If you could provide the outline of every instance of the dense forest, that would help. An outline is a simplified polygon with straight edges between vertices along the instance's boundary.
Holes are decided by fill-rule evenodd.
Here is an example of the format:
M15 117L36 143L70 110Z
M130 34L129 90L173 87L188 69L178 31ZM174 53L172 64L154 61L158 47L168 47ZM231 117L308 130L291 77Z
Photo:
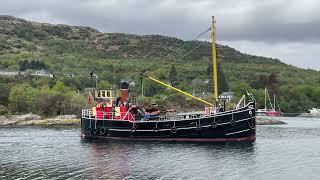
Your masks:
M175 63L171 63L202 42L196 41L185 41L175 38L156 35L147 35L143 36L117 33L102 33L89 27L43 24L29 21L9 16L0 16L0 70L25 71L32 69L45 69L51 72L54 76L53 78L32 76L30 74L15 76L0 76L0 114L23 113L31 112L47 116L62 114L79 113L81 108L86 106L86 97L84 89L96 86L90 77L90 71L98 75L98 88L110 88L117 89L122 79L131 82L131 94L137 97L138 101L142 102L157 103L161 108L192 109L203 108L203 104L196 102L145 79L141 79L140 73L144 72L184 90L198 94L203 98L210 101L212 97L212 84L211 44L207 42L203 43L198 49ZM277 59L256 56L242 53L230 47L217 44L217 49L219 68L219 92L231 91L235 92L236 98L231 102L230 106L237 101L239 97L247 91L252 92L260 108L264 105L264 87L268 87L270 95L276 94L282 111L290 113L301 113L312 107L320 107L320 71L299 68L285 64ZM140 96L141 82L143 82L145 97Z

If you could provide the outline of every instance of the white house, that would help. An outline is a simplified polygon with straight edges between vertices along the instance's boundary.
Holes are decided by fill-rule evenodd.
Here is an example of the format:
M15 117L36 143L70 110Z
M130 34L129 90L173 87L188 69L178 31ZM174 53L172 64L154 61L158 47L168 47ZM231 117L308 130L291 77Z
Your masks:
M3 76L14 76L19 75L19 71L4 70L0 70L0 75Z
M226 101L230 101L234 96L234 93L232 92L224 92L218 96L220 97L218 98L225 99Z
M35 70L30 74L36 76L40 76L51 77L52 79L53 75L53 73L52 75L49 71L42 69L40 70Z
M75 74L71 73L66 73L64 74L67 78L68 77L72 78L75 77Z

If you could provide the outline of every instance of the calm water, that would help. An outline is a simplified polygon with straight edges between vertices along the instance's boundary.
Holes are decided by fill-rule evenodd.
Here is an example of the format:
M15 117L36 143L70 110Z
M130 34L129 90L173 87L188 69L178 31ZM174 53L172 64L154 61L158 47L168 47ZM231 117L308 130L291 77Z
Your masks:
M257 130L257 141L253 143L217 143L213 144L185 143L168 143L118 142L84 142L80 140L79 129L48 128L0 128L0 179L99 179L219 179L320 179L320 119L281 118L289 124L276 126L259 126Z

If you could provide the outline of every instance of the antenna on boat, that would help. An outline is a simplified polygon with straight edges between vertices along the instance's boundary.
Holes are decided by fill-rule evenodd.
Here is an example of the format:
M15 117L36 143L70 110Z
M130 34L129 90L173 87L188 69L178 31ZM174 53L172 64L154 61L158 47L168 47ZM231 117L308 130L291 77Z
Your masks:
M95 77L95 89L97 89L98 77L98 75L93 72L93 69L90 73L90 77L93 85L94 81L93 83L93 77Z
M267 87L265 85L265 111L267 108Z
M213 68L213 72L214 88L214 99L216 106L218 102L218 80L217 66L216 49L216 34L215 23L214 16L212 16L212 25L211 29L212 35L212 54Z
M276 109L276 97L274 92L274 112Z
M144 92L143 79L143 73L145 73L145 71L144 71L140 73L140 77L141 91L141 96L144 96Z

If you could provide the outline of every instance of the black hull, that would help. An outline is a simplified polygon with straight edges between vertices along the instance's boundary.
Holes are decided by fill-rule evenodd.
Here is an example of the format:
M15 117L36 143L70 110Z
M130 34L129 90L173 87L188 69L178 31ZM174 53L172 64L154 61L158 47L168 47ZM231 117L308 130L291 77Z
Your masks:
M149 141L206 141L210 142L227 141L254 141L255 139L256 128L255 119L255 103L253 102L240 109L216 114L211 116L186 119L172 119L157 121L136 121L132 122L123 120L118 120L98 119L86 117L82 117L81 124L82 134L84 138L99 138L113 140L126 140Z

